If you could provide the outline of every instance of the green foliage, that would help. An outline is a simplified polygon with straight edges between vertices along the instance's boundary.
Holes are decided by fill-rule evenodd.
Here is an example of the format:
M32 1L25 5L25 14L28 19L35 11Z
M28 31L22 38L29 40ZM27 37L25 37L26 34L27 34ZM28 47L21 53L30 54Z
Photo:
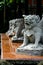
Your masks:
M8 62L4 60L0 60L0 65L13 65Z
M1 4L5 4L6 1L6 4L9 4L13 2L15 0L1 0L0 3ZM20 3L18 2L21 1L21 3L24 3L26 1L24 0L16 0L16 3Z
M43 61L41 61L36 65L43 65Z

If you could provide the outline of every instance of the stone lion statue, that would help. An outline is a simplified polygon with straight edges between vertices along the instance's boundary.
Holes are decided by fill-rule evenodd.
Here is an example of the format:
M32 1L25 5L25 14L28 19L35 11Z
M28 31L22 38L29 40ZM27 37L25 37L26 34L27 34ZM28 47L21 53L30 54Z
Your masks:
M23 19L22 18L18 19L20 18L16 19L14 19L9 21L9 30L5 33L9 36L13 35L12 40L18 39L16 38L18 37L21 35L21 31L24 27L23 24L24 26Z
M10 20L9 23L9 28L7 32L6 31L6 35L10 36L14 35L14 30L16 26L15 23L17 19L12 19L14 20Z
M26 15L28 16L24 15L23 14L25 27L24 34L24 39L23 44L19 47L23 47L27 45L28 46L27 49L29 46L28 45L30 44L28 43L33 43L33 45L30 45L30 47L33 47L37 48L40 42L40 39L42 43L43 41L43 17L41 21L40 18L38 15ZM30 41L30 42L29 42L29 41Z
M11 39L13 41L18 40L18 39L22 40L23 38L22 30L24 29L24 21L22 17L21 19L17 19L15 23L16 27L14 28L15 34Z

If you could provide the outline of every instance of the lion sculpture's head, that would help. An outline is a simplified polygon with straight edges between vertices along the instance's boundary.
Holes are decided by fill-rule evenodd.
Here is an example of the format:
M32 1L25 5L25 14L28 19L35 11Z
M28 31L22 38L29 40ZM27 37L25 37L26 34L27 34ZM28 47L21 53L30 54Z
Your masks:
M24 15L23 14L25 26L26 29L30 29L35 26L38 25L36 24L40 22L40 17L37 15L26 15L28 16Z

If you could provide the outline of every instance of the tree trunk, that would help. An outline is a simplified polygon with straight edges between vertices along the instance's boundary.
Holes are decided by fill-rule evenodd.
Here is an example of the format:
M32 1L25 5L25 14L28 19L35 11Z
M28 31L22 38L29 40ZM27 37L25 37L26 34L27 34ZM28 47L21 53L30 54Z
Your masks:
M22 7L21 0L19 0L18 5L17 17L17 18L21 18L22 16Z

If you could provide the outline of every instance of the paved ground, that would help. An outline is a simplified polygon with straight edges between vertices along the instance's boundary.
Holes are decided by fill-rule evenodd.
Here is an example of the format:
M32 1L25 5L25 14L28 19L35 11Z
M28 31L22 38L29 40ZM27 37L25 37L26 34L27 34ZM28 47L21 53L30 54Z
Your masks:
M12 43L11 41L11 37L10 39L7 35L3 34L2 35L2 42L1 47L2 45L1 50L1 59L8 59L12 60L10 59L19 60L43 60L43 56L33 56L22 54L18 54L17 55L16 50L22 43Z

